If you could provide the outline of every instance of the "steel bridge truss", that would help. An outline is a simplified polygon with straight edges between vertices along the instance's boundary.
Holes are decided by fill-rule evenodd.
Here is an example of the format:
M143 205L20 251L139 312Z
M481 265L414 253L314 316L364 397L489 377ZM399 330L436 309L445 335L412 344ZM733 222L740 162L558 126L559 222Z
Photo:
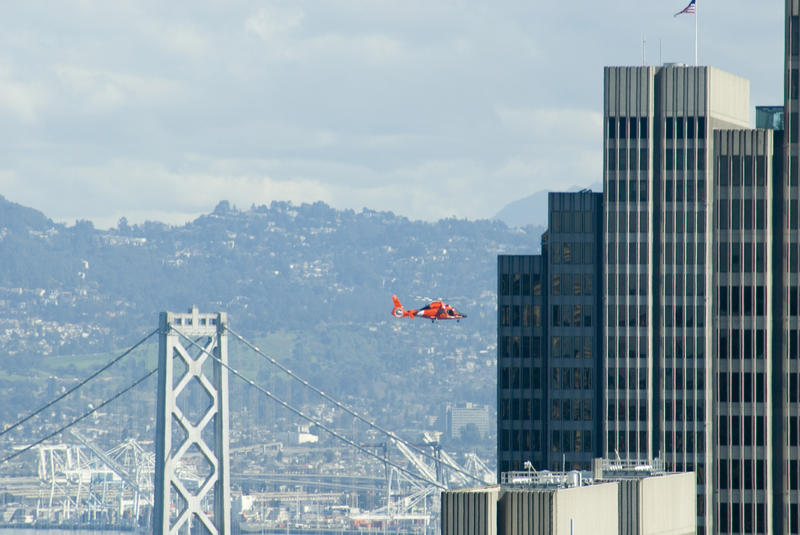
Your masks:
M230 535L230 481L228 427L228 368L226 314L200 314L195 307L187 314L164 312L160 315L158 401L156 444L154 531L159 534L204 533L215 535ZM182 464L192 466L200 476L200 482L179 469Z

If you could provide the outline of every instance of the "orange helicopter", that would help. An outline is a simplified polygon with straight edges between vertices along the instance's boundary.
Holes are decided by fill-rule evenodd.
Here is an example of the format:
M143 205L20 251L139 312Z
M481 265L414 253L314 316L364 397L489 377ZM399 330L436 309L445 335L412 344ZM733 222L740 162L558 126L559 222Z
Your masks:
M437 320L460 320L468 316L459 312L453 307L441 301L433 301L427 305L417 310L406 310L401 303L396 295L392 295L394 307L392 313L394 317L398 318L409 317L407 318L423 317L429 319L433 322Z

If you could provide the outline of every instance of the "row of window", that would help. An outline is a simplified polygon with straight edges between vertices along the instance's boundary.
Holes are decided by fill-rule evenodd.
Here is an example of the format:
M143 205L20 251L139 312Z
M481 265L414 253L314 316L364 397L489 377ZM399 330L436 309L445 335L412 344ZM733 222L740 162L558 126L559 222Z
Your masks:
M587 430L577 430L573 431L551 431L551 452L592 452L592 444L591 431Z
M633 422L638 421L643 422L647 421L647 408L645 402L641 401L638 402L638 416L637 413L637 401L623 401L625 400L615 401L608 401L607 412L607 419L612 422L617 419L621 422ZM627 407L627 416L626 414Z
M607 148L607 167L609 171L637 171L647 171L649 162L648 157L648 148L642 148L638 149L634 147L629 149L623 146ZM621 198L619 202L625 202Z
M666 422L691 422L695 421L695 416L697 422L702 424L705 420L704 403L702 400L698 400L696 406L694 402L690 400L675 400L665 400L663 417Z
M645 242L638 243L638 252L637 249L637 242L631 242L627 243L627 248L625 242L621 243L609 242L606 258L608 265L618 264L623 265L627 264L632 265L644 265L648 264L648 244Z
M718 313L722 316L740 317L741 316L764 316L766 309L766 292L764 286L745 286L731 285L733 286L720 285L717 289Z
M529 359L533 358L537 359L541 357L541 338L538 336L501 336L498 341L498 357L502 359L505 358L518 358Z
M608 213L607 224L607 234L613 234L617 233L624 234L629 233L633 234L640 233L646 234L648 230L649 213L643 210L639 211L624 211L616 212L612 211Z
M587 399L582 400L560 399L555 399L551 401L551 420L556 421L592 421L592 401Z
M767 532L767 521L765 507L764 503L753 504L755 507L755 531L753 523L753 506L748 503L742 504L738 502L729 503L724 501L719 503L718 527L719 533L723 534L754 533L761 534ZM791 516L790 526L791 525L790 533L794 534L798 533L797 516ZM796 504L791 504L791 507L796 508Z
M730 418L721 415L718 419L718 429L717 427L718 446L764 446L766 430L763 416L747 416Z
M763 403L766 401L765 373L761 372L752 373L748 372L743 373L734 372L730 373L718 373L717 397L718 401L723 402L737 403L741 402L748 403L754 402ZM797 389L795 385L793 396L795 401L797 401Z
M552 264L556 265L563 264L571 265L584 264L594 264L595 260L594 253L594 242L552 242L548 247L550 253Z
M664 169L667 171L695 170L704 171L706 167L705 152L704 148L696 148L696 154L693 147L687 148L666 148L664 156Z
M549 229L551 233L593 233L595 227L594 223L595 211L583 211L571 210L569 211L554 211L550 212L550 220Z
M500 433L500 449L504 451L529 452L539 452L541 449L541 436L539 430L502 430Z
M554 273L551 278L551 294L555 296L581 295L588 296L593 295L593 274L589 273Z
M694 139L696 138L701 140L705 138L705 117L701 116L695 118L691 116L689 117L667 117L665 121L665 136L669 139L675 137L679 139L684 138L684 134L687 139ZM675 135L673 137L673 130Z
M592 327L592 315L593 309L592 305L584 305L578 304L576 305L555 305L551 306L552 314L551 326L555 327Z
M757 186L764 186L766 182L767 168L767 163L766 156L738 155L722 155L718 157L715 176L715 185L723 187L753 186L754 178Z
M593 337L562 336L551 336L551 349L550 358L578 359L581 358L588 359L592 358Z
M647 327L648 321L647 312L648 306L644 304L638 306L634 305L613 305L607 305L607 326L612 327L616 326L619 327Z
M684 352L684 342L680 337L683 333L678 330L675 331L679 333L676 338L668 337L661 338L664 349L664 355L666 359L675 359L681 361L685 359L696 359L698 368L701 366L704 359L705 341L704 336L690 336L686 341L686 347ZM691 341L696 343L696 355L695 348Z
M637 386L641 390L647 389L648 375L648 368L616 368L612 366L607 369L608 389L616 389L618 386L620 390L625 390L626 386L631 390L636 390Z
M766 199L738 199L734 198L729 201L716 203L717 219L717 228L721 230L762 230L766 228Z
M640 117L610 116L607 119L607 132L608 138L631 139L648 139L648 119L645 115ZM697 117L692 116L686 117L666 117L664 124L664 134L667 139L705 139L705 117L701 116Z
M607 431L607 442L606 451L618 453L621 457L630 456L639 456L644 458L648 454L647 447L647 432L643 430L639 431L629 430L631 431ZM637 441L637 434L638 436L638 444Z
M664 449L668 452L674 451L689 454L701 454L705 452L705 435L703 431L692 432L691 430L686 432L677 432L673 433L667 432L664 435Z
M661 232L668 234L691 234L695 233L702 234L706 233L706 213L702 211L698 212L676 210L678 211L664 210L664 216Z
M764 490L766 481L766 461L762 460L753 461L752 459L744 459L741 464L738 459L733 461L724 460L720 460L719 465L719 487L722 491L730 489L735 490L739 489L744 490ZM796 461L794 461L796 470Z
M557 368L553 367L551 371L551 381L550 385L552 390L591 390L592 386L593 368L584 367L582 368Z
M664 375L664 386L668 396L672 393L679 393L685 390L691 392L695 390L702 392L705 386L704 382L705 372L702 368L692 369L687 369L685 374L682 368L665 367L663 371ZM698 421L703 420L699 416ZM700 405L699 409L703 408Z
M635 139L638 137L642 139L647 139L648 135L648 117L622 117L609 116L607 119L607 134L609 138L628 138Z
M605 202L618 202L622 203L629 202L636 202L637 198L641 202L647 202L648 198L648 183L646 179L627 178L617 177L616 179L609 178L606 185Z
M627 275L623 273L614 274L610 272L607 277L607 287L606 296L612 296L616 295L621 296L627 295L632 296L637 296L637 287L639 296L647 296L648 284L649 279L645 273Z
M718 243L717 262L717 271L724 273L764 273L766 270L766 244L762 242L754 243L749 241L728 243L723 241Z
M503 399L500 401L499 414L499 418L504 421L512 420L537 421L541 421L541 403L539 399Z
M681 178L668 178L664 181L663 198L665 202L693 202L697 201L703 204L706 200L706 186L705 179L699 178L696 180L689 178L685 180Z
M622 336L616 338L613 336L608 336L607 357L610 361L617 359L621 359L628 358L632 360L638 358L642 360L646 359L649 352L647 340L646 336L640 336L637 344L637 337L633 336L628 337Z
M519 389L528 390L532 388L537 389L541 388L541 373L539 368L521 367L508 367L500 370L500 387L503 389Z
M704 327L705 315L705 305L664 305L664 313L662 317L664 327L675 327L679 328L684 327Z
M684 296L688 297L705 295L705 274L692 275L690 274L685 275L681 273L665 273L663 276L663 287L665 296Z
M537 273L532 274L524 273L519 273L509 274L505 273L500 276L499 294L502 296L527 296L532 295L536 296L541 295L541 276Z
M718 355L720 359L751 359L754 357L762 360L765 356L765 329L732 329L730 332L726 331L720 331L718 339ZM795 349L797 346L797 340L793 340Z
M662 253L663 263L667 265L686 266L696 265L701 266L705 265L705 241L691 242L686 242L676 241L663 244Z
M499 308L499 322L500 326L523 327L542 327L542 307L539 305L504 305Z

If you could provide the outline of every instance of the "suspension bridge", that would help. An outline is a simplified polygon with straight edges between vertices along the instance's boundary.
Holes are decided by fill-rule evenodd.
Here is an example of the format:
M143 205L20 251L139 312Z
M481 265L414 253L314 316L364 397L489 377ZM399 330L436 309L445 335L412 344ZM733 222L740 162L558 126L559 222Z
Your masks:
M5 423L0 433L0 467L26 459L36 464L36 479L20 477L1 480L5 495L21 499L7 506L0 518L0 525L17 526L109 528L162 534L193 533L227 534L248 531L292 533L438 533L438 492L444 489L493 483L496 475L474 454L468 454L462 466L430 436L420 444L407 440L310 383L230 327L224 313L202 314L194 307L187 313L160 313L160 326L65 391L13 422ZM281 443L257 444L230 451L229 380L240 381L296 418L316 427L360 456L366 464L381 467L383 474L308 474L287 470L270 474L254 472L231 474L231 457L280 451ZM26 444L12 447L4 443L25 424L57 413L59 405L110 373L112 368L158 337L158 364L95 404ZM229 364L228 339L234 339L248 356L254 355L327 405L365 426L380 442L368 445L328 423L320 415L291 403ZM80 428L82 424L112 404L125 404L130 392L152 387L151 377L157 377L155 428L152 442L128 438L109 448L102 448ZM370 508L340 501L342 494L364 492L383 496ZM278 502L295 503L294 517L271 506ZM245 488L260 488L269 481L276 491L244 492ZM314 493L293 490L314 488Z

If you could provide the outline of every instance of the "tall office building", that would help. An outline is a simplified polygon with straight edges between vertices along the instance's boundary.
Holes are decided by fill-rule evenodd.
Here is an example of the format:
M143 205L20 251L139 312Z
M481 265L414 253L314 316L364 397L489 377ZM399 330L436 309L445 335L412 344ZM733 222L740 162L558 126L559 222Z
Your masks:
M705 492L713 474L712 453L712 389L706 386L712 375L712 343L707 329L712 323L712 256L710 232L712 219L711 136L713 129L747 127L749 118L749 86L746 80L710 67L665 66L661 67L609 67L605 69L605 118L604 215L605 219L604 292L606 309L605 344L606 456L628 458L664 457L669 470L695 470L698 477L698 531L710 526L711 493Z
M498 473L521 469L527 460L537 467L546 466L548 451L545 438L545 412L546 402L545 389L547 377L544 373L543 340L546 322L544 318L546 278L545 279L542 255L499 255L498 260L497 376L497 437Z
M601 270L602 194L584 191L573 193L550 193L548 215L549 229L543 238L541 255L500 255L498 259L498 463L501 472L522 469L527 460L539 469L589 469L593 458L601 452L601 391L596 387L601 377Z
M772 418L774 404L771 375L774 362L773 273L773 245L775 233L773 217L773 186L781 177L773 175L773 132L769 130L718 130L714 132L713 178L714 218L712 247L714 284L712 325L713 341L713 407L711 423L714 430L712 455L715 465L713 516L717 533L767 533L771 531L773 477L770 472L773 455Z

